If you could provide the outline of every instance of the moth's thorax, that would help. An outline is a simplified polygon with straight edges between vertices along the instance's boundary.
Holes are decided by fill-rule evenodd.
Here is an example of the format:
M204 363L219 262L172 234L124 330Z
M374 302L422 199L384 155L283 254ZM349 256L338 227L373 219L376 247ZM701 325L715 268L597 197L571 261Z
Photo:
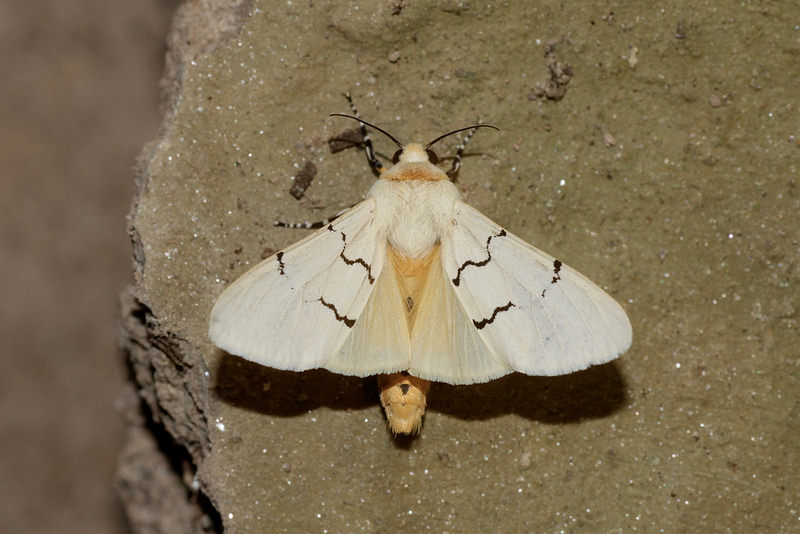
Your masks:
M451 228L455 201L460 199L460 194L454 184L448 180L423 181L413 180L398 181L381 179L375 183L368 194L376 203L374 224L378 225L380 230L397 253L411 259L421 258L428 254L431 250Z
M399 162L385 172L380 178L392 181L433 181L448 180L447 175L437 167L429 162Z

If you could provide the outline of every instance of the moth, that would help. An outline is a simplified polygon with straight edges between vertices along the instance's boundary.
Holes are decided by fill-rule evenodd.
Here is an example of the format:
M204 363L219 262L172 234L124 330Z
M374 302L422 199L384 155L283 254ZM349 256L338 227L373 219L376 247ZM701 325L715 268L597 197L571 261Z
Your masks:
M421 428L431 381L459 384L483 383L515 371L531 375L561 375L614 359L630 347L633 329L622 307L594 283L560 261L520 239L466 203L450 178L457 172L466 141L483 123L451 132L429 142L402 144L389 133L354 116L337 114L361 122L369 162L380 176L362 201L321 226L316 232L256 265L228 287L217 299L210 316L209 337L223 350L272 368L297 371L320 368L347 375L364 376L378 375L380 398L392 433L413 435ZM469 130L448 173L440 169L431 146L446 136ZM384 133L399 147L388 170L376 159L365 125Z

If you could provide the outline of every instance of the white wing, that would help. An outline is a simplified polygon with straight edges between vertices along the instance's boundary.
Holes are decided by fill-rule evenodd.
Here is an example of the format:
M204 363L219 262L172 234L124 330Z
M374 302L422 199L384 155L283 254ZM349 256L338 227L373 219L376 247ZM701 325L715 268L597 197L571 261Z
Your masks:
M534 375L555 375L568 373L614 359L631 345L632 337L631 325L624 311L618 303L581 274L506 231L473 208L461 202L456 202L452 233L441 241L444 270L459 301L481 339L496 361L511 370Z
M386 240L379 237L374 220L375 201L367 199L346 212L331 224L257 265L228 287L217 299L210 317L209 336L216 345L228 352L267 366L288 370L302 370L323 367L338 353L363 311L384 265ZM355 368L350 374L369 375Z

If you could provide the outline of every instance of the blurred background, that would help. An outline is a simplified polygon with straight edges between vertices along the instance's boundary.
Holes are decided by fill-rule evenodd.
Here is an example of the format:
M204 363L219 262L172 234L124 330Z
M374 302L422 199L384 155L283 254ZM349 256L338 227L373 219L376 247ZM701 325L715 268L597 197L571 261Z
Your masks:
M158 83L163 68L165 35L178 0L46 0L35 2L6 1L0 3L0 276L4 288L0 308L0 399L0 523L4 532L127 533L124 518L111 482L124 428L113 404L126 376L116 343L117 295L130 277L130 248L124 225L133 187L133 165L142 145L155 137L160 120Z

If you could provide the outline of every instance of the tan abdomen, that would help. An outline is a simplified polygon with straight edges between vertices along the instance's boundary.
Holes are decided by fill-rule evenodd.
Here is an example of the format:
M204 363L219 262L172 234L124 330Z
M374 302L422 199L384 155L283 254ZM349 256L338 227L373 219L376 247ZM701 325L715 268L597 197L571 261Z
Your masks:
M426 407L426 397L431 385L429 381L412 376L405 372L377 376L381 402L385 412L390 429L394 434L415 434L420 431ZM392 263L397 279L403 302L409 334L413 328L419 303L433 263L440 261L440 248L438 243L430 253L419 259L409 259L399 254L390 246L388 252L388 260Z
M394 434L415 434L420 431L426 406L426 397L431 385L429 381L412 376L405 372L382 375L378 375L378 385L380 389L380 400L386 414L389 427Z

